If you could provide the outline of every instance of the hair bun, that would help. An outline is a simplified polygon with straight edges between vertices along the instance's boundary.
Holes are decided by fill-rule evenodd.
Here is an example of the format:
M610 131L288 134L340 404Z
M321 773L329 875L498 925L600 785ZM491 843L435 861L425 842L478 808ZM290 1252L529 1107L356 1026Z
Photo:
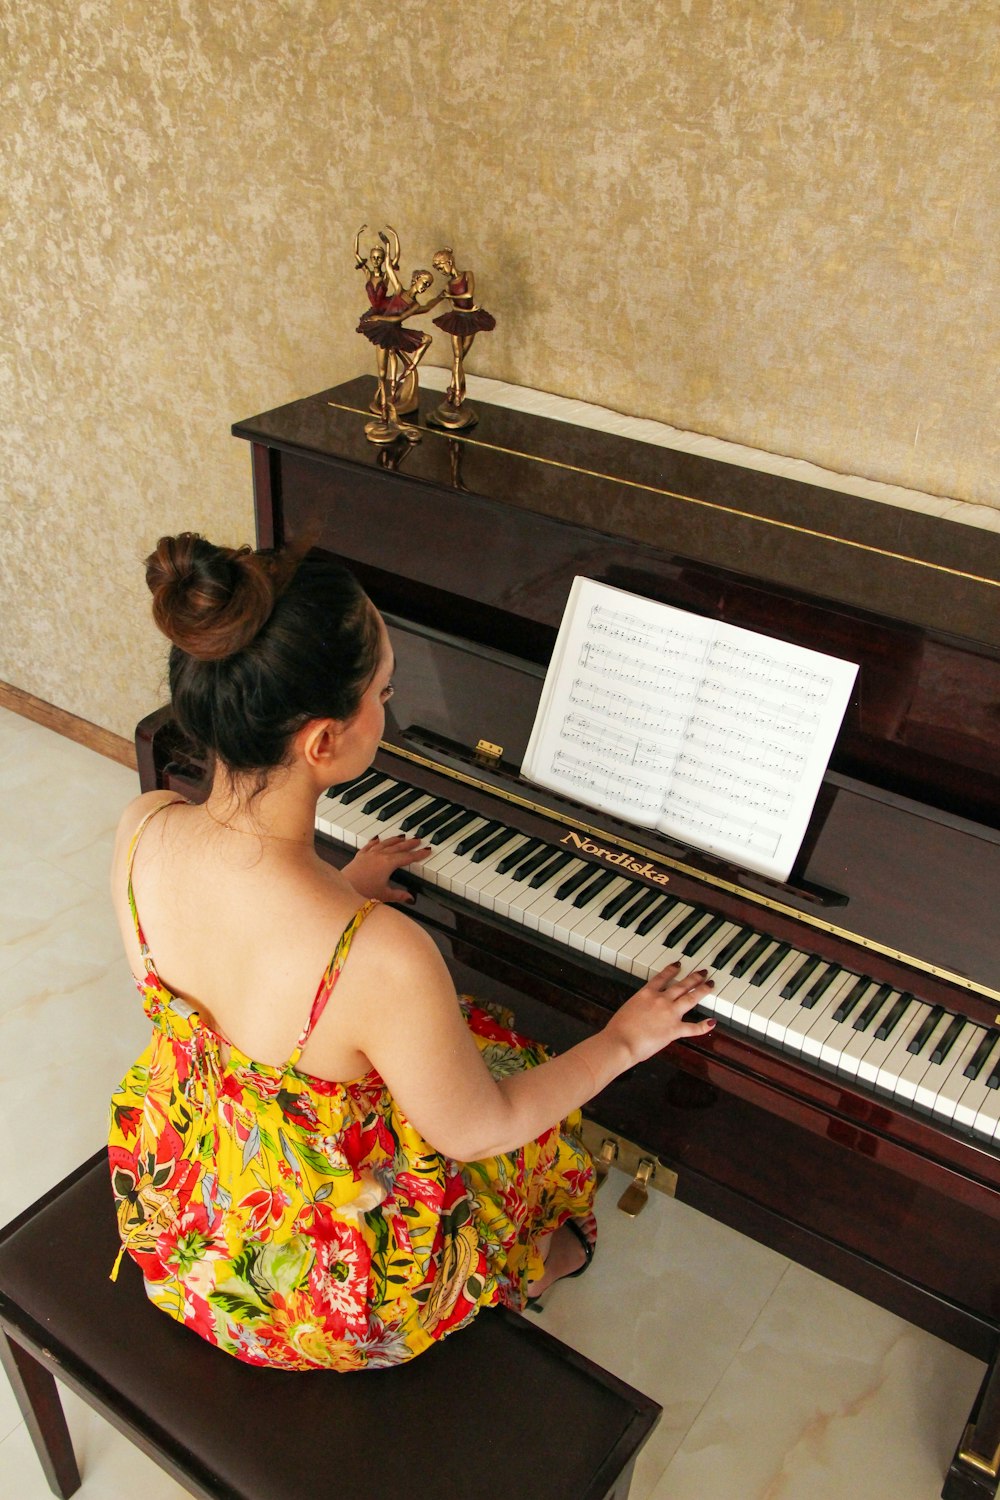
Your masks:
M252 642L274 609L275 581L268 563L248 546L237 548L218 547L194 532L160 539L154 552L146 560L146 581L153 598L153 621L173 644L190 656L205 661L220 660L241 651Z

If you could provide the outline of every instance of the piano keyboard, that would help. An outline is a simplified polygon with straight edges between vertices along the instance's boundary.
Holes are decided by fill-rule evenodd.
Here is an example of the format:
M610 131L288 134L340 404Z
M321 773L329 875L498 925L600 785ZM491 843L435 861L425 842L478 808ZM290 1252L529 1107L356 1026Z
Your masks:
M698 1003L724 1025L758 1036L768 1043L941 1120L982 1142L1000 1140L1000 1029L988 1028L787 944L679 898L580 859L555 846L374 770L330 791L318 803L316 828L345 845L359 848L375 835L418 837L434 851L408 875L603 962L641 982L670 963L707 970L716 988Z

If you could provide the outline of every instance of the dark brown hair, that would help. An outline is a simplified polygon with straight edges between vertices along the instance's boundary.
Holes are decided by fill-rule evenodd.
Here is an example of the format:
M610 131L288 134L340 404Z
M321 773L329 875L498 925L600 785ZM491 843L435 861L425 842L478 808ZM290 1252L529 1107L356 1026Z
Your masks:
M146 561L146 582L153 596L153 619L171 642L169 677L172 705L181 728L202 752L220 760L231 772L265 772L285 761L290 737L310 719L328 717L344 721L353 716L379 662L378 617L357 580L339 561L316 548L303 555L256 553L248 547L219 547L190 532L162 538Z

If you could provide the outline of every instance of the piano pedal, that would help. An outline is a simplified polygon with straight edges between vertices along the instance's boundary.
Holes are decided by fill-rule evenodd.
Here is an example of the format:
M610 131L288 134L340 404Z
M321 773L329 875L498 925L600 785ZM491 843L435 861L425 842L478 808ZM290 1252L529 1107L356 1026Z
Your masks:
M618 1145L612 1136L606 1136L602 1141L599 1151L593 1157L597 1181L596 1191L600 1190L606 1179L610 1168L617 1158L618 1154Z
M618 1202L617 1208L633 1219L644 1209L648 1201L648 1193L647 1186L655 1176L657 1163L651 1158L647 1157L640 1160L633 1180L622 1195Z
M675 1196L678 1182L678 1174L641 1147L589 1119L584 1118L581 1131L583 1142L594 1161L599 1189L613 1164L632 1176L632 1180L618 1201L618 1208L628 1216L634 1218L642 1211L648 1201L650 1189L671 1197Z

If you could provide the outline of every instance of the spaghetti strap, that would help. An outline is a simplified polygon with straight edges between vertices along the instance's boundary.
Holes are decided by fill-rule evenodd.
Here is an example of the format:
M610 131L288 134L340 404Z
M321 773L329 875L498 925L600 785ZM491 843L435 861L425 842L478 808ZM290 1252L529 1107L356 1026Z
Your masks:
M142 958L147 973L157 977L155 967L141 926L134 894L132 876L134 860L139 841L147 825L155 816L166 808L184 802L184 798L173 798L152 809L143 817L134 834L130 843L127 860L127 898Z
M305 1046L324 1010L348 955L353 938L364 920L379 903L374 900L367 900L351 919L340 938L329 963L321 979L304 1028L289 1059L285 1065L286 1070L295 1067Z

